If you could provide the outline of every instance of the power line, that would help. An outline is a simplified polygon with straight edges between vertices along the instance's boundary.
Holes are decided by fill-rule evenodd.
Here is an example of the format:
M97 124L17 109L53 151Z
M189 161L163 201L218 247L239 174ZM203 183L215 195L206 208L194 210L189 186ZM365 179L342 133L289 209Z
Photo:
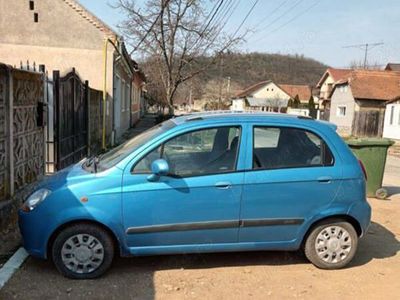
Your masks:
M371 50L377 46L385 44L382 42L378 42L380 43L369 43L352 45L348 45L343 47L344 48L358 48L366 52L364 54L364 59L363 68L366 69L367 63L367 61L368 51Z
M130 55L131 55L137 50L147 37L153 29L156 24L160 18L164 9L168 6L168 5L171 0L164 0L163 2L162 0L162 4L160 13L159 13L154 21L146 32L145 34L136 46L130 53Z
M289 13L300 4L305 0L299 0L277 17L274 19L261 29L262 30L264 30L268 28L272 25L274 24L282 18Z
M269 34L273 33L279 30L292 22L309 11L317 5L318 5L320 1L318 0L310 6L300 13L296 15L285 23L271 31Z
M278 6L269 13L269 16L273 15L276 12L288 2L288 0L283 1L279 6ZM259 26L264 23L264 22L268 20L268 18L267 20L264 16L258 23Z
M232 40L240 30L241 28L244 24L252 12L259 1L260 0L256 0L252 6L243 20L239 26L236 30L232 37Z

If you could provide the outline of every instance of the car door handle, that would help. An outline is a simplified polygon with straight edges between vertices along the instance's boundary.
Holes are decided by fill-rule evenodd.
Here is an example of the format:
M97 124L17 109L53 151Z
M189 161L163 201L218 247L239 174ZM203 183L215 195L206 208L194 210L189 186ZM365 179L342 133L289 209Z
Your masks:
M231 186L231 182L217 182L215 185L216 188L221 189L229 189Z
M319 177L318 180L317 178L318 182L323 183L330 183L332 179L332 177L328 176L321 176L323 177Z

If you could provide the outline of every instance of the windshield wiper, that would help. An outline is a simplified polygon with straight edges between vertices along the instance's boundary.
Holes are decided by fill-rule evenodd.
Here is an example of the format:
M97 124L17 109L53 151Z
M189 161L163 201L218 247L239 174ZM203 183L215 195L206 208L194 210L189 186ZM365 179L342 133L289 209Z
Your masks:
M101 159L104 154L100 154L102 155L94 155L89 158L88 159L86 163L85 162L85 167L87 168L92 166L93 164L93 172L96 173L97 173L98 169L98 166Z

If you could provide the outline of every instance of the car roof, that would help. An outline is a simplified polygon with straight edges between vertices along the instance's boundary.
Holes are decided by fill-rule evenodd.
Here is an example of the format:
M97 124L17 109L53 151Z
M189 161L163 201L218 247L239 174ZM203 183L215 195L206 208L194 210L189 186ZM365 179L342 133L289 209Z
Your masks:
M188 124L193 122L197 122L212 123L216 121L223 122L229 122L233 121L240 122L247 122L251 121L262 122L267 122L269 121L286 123L291 124L300 124L306 122L309 124L309 122L314 122L316 126L320 125L324 126L328 126L335 130L336 130L336 125L325 121L317 121L310 117L306 116L302 116L294 115L283 113L265 112L255 111L207 111L209 112L192 113L173 118L172 121L177 125L181 125Z

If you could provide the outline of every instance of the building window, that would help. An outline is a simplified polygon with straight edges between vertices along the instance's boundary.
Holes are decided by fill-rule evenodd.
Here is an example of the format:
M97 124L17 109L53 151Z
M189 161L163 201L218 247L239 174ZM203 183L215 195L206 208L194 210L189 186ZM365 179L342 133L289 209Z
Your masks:
M389 124L392 125L394 124L394 110L395 106L393 104L390 108L390 119Z
M130 109L131 99L131 95L130 90L131 88L129 84L127 84L126 89L126 110L129 111Z
M398 113L398 125L400 125L400 109L399 109L399 113ZM399 107L400 108L400 107Z
M34 13L34 22L37 23L38 23L39 19L38 13Z
M337 109L337 116L343 117L346 116L346 106L342 105L340 106L338 106Z
M126 107L126 103L125 90L125 82L123 79L121 82L121 111L124 112Z
M30 10L34 10L34 1L29 1L29 8Z

